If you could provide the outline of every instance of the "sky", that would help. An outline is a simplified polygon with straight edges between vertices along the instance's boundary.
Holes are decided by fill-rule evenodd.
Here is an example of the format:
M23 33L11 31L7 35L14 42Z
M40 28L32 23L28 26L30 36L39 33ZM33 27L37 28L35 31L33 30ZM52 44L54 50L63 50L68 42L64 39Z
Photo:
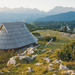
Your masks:
M36 8L42 11L48 11L52 9L57 6L71 7L74 7L75 9L75 0L0 0L0 7L2 8L6 7L11 8L21 8L19 7L28 8L32 8L32 9Z

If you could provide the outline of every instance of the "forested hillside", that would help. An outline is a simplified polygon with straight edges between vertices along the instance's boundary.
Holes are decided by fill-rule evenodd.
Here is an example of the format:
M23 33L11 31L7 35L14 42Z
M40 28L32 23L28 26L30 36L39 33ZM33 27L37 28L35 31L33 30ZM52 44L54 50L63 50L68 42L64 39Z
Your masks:
M63 26L64 26L68 25L71 29L71 30L75 28L75 21L59 21L53 22L55 21L50 21L48 22L36 22L27 24L26 22L26 24L28 27L30 31L32 31L40 29L47 29L58 30Z

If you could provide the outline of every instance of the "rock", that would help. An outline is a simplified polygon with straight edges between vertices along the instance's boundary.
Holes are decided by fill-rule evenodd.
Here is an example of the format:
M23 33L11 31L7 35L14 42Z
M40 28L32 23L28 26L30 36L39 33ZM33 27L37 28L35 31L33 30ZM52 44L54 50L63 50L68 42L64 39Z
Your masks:
M73 34L70 36L74 38L75 36L75 34Z
M37 53L36 55L32 55L32 57L33 59L39 55Z
M44 67L47 68L47 66Z
M64 65L64 69L70 69L65 65Z
M29 48L22 53L20 54L18 54L18 56L22 56L26 54L31 54L32 53L33 54L34 53L33 48L32 46L31 48Z
M19 56L19 59L22 60L23 59L27 57L25 56Z
M10 73L10 71L7 71L7 73Z
M46 50L42 50L43 54Z
M48 67L49 71L50 71L54 69L52 67Z
M49 66L53 66L53 64L49 64Z
M11 63L14 67L16 63L16 60L12 59L11 59L7 62L7 66L11 65Z
M52 74L55 75L57 74Z
M59 69L59 70L66 69L70 69L65 65L60 64Z
M33 70L29 67L28 66L28 71L26 72L32 72Z
M68 70L66 71L62 71L62 73L69 74L71 74L75 72L72 70Z
M50 50L53 51L53 49Z
M59 60L60 63L64 61L60 60Z
M20 56L20 60L25 59L29 61L33 60L33 58L29 56Z
M75 72L74 72L72 73L71 74L71 75L75 75Z
M13 60L17 57L19 56L14 56L9 59L12 60Z
M32 54L36 52L33 51L33 48L29 48L27 52L27 54L31 54L32 52Z
M19 73L23 73L23 71L18 71Z
M64 61L61 60L57 60L53 61L53 63L60 63Z
M39 65L37 66L44 64L42 63L36 63L36 65Z
M39 50L37 49L34 50L37 51L39 54Z
M43 60L45 60L48 64L50 61L50 59L48 58L43 58Z
M55 60L55 61L52 62L54 63L60 63L60 61L59 60Z
M20 60L25 59L29 61L33 60L35 58L33 58L29 56L17 56L15 57L9 58L11 59L7 62L7 66L11 64L12 64L14 67L16 63L16 59L14 58L19 57Z
M4 74L4 72L2 71L0 71L0 74Z

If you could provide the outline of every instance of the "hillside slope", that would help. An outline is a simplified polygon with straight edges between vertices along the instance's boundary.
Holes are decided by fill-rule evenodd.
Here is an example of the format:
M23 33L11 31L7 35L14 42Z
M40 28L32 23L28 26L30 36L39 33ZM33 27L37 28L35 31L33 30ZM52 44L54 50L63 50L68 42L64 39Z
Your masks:
M51 21L71 21L75 20L75 12L66 12L68 13L63 13L61 14L48 16L43 18L39 18L34 21L42 21L46 22Z

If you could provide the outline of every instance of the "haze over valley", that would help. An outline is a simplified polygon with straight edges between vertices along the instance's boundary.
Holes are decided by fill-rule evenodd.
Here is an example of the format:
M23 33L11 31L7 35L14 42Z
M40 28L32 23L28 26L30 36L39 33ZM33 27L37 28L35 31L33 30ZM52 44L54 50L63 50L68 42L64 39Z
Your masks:
M4 7L6 8L0 8L0 22L9 22L18 21L22 21L23 19L27 22L32 22L38 20L36 19L41 20L38 18L42 18L47 16L56 15L60 14L61 16L61 13L65 13L73 11L74 12L75 12L75 8L71 7L67 7L57 6L56 7L51 10L50 10L47 12L38 10L37 8L33 9L29 8L21 8L23 7L19 8L14 8L12 9ZM51 16L50 18L52 18ZM71 16L71 15L70 14L70 16ZM73 15L72 14L72 16L73 16ZM65 16L64 15L64 17L65 17ZM61 17L60 16L60 18L61 18ZM53 20L54 20L54 19L53 18Z

